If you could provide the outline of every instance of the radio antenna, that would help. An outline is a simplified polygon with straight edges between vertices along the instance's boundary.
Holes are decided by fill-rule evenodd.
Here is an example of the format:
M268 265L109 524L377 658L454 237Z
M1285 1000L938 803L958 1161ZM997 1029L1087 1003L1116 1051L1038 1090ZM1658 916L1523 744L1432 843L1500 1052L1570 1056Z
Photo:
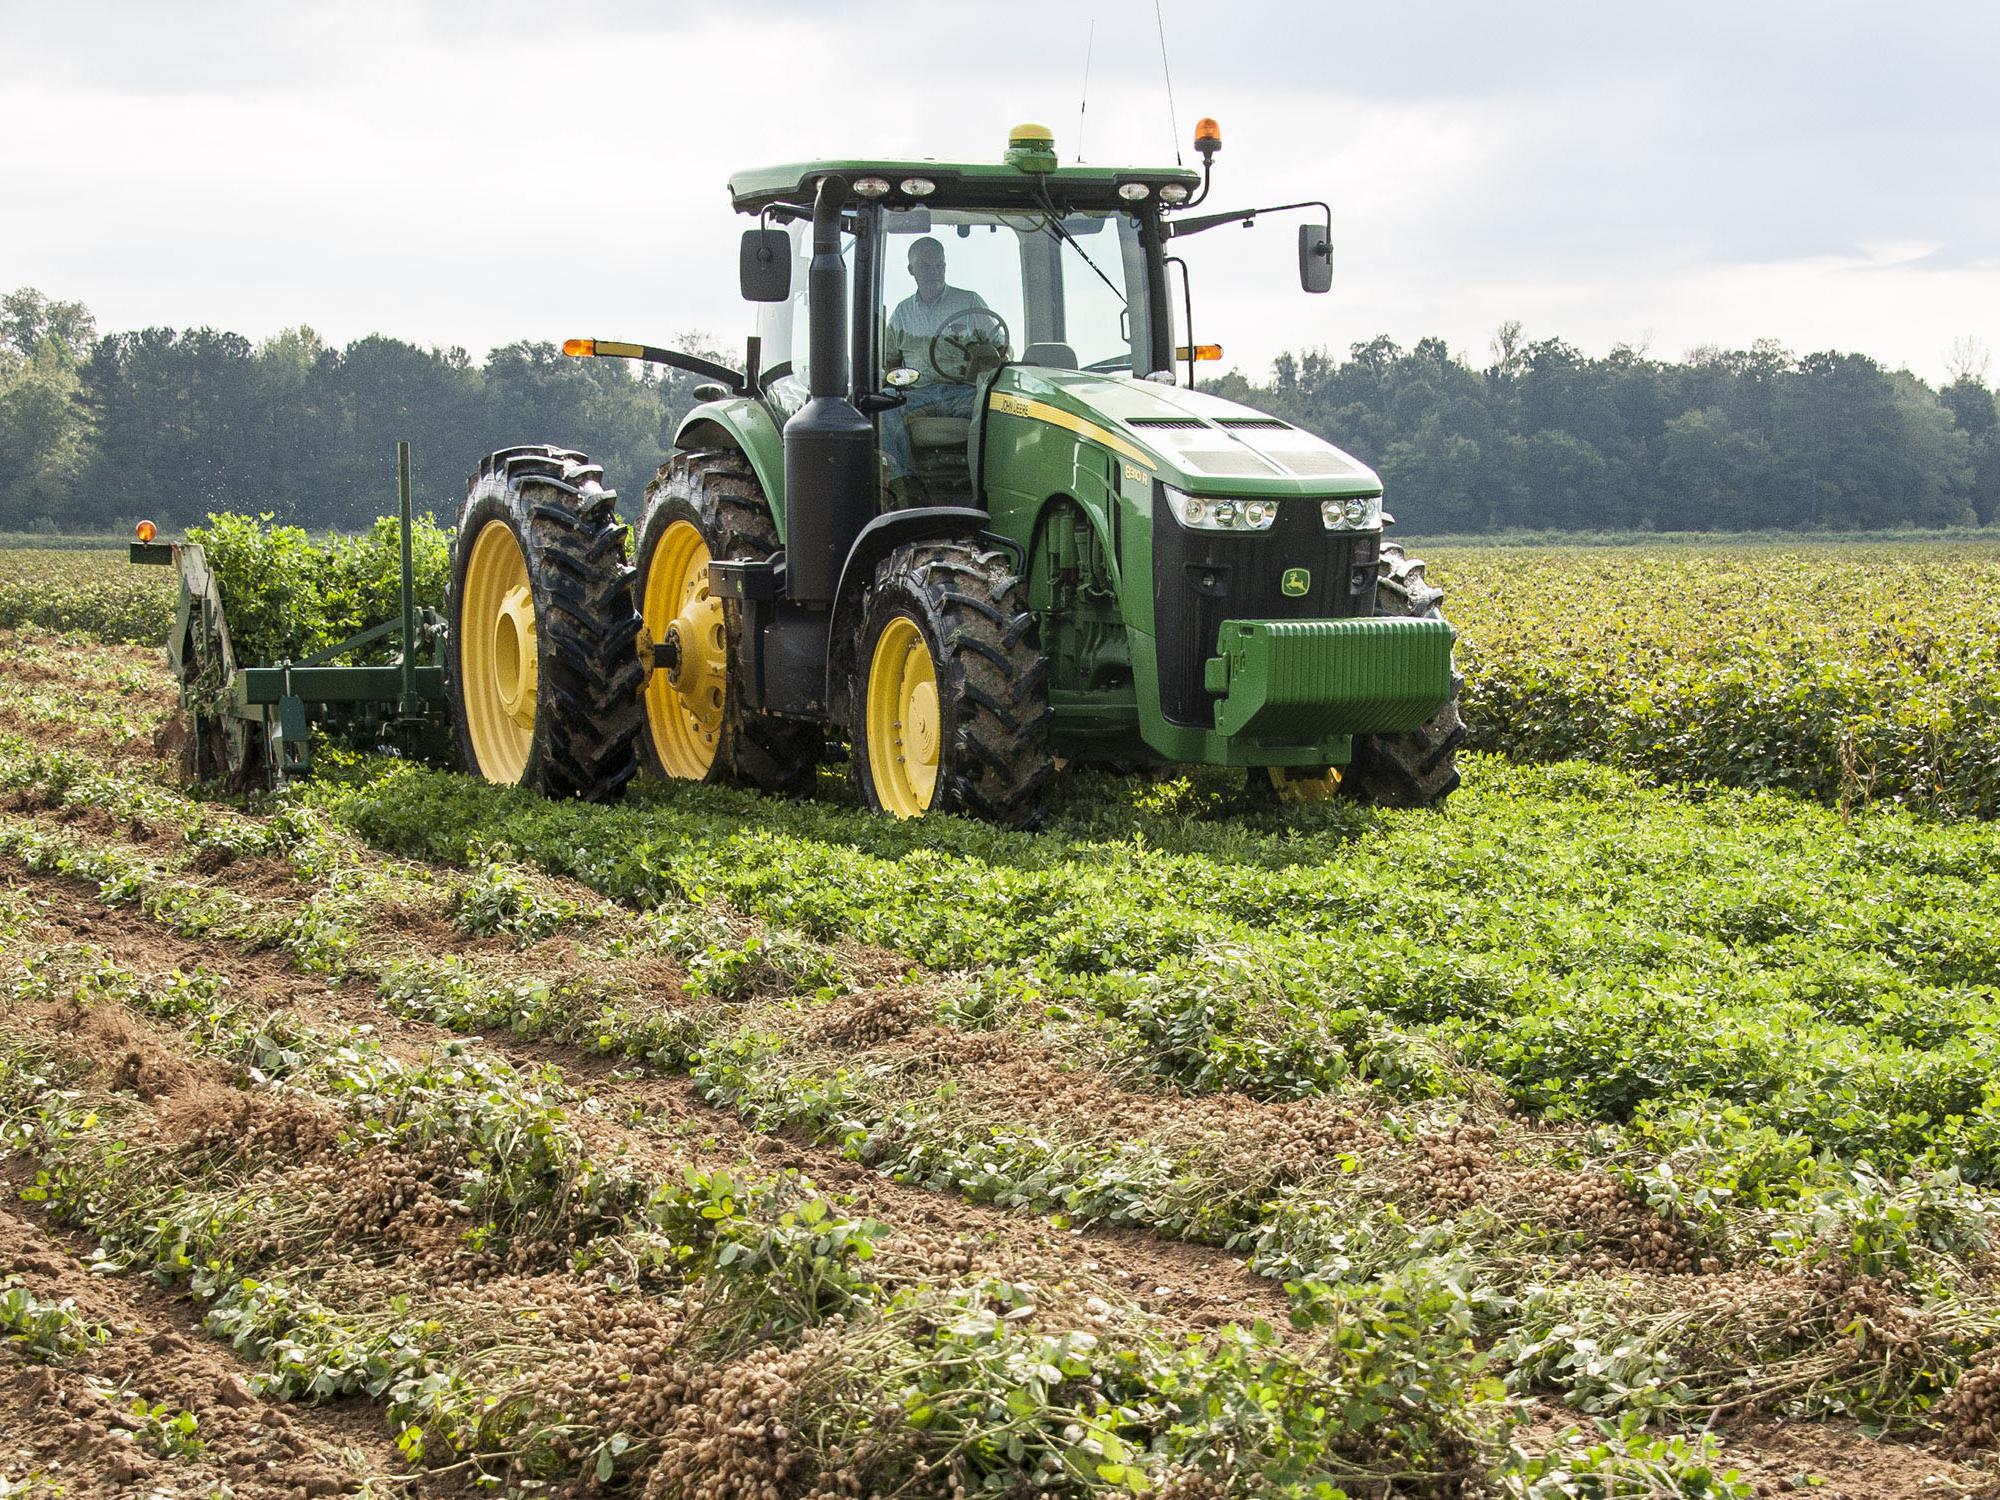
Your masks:
M1182 165L1182 157L1179 142L1179 131L1172 87L1160 0L1154 0L1155 15L1170 114L1170 126L1173 132L1176 165Z
M1078 131L1076 161L1079 165L1083 163L1082 148L1086 121L1087 101L1091 62L1094 45L1094 15L1091 20L1087 39L1083 86L1079 109L1079 127Z

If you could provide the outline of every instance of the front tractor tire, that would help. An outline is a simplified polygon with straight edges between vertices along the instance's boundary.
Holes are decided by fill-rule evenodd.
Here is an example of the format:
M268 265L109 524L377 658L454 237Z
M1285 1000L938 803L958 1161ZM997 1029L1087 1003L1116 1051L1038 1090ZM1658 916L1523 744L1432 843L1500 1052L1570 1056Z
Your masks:
M1342 770L1339 792L1379 806L1417 808L1440 805L1460 783L1455 753L1467 734L1459 709L1463 677L1453 671L1451 698L1424 724L1409 732L1355 736L1351 762ZM1401 618L1442 619L1443 591L1425 580L1425 564L1407 557L1399 543L1384 543L1381 549L1375 615Z
M448 609L447 683L450 707L465 767L492 782L534 788L547 796L601 802L618 798L637 770L640 668L636 648L638 624L625 557L626 529L615 516L615 493L602 486L602 469L571 449L537 446L504 449L489 456L469 481L455 541Z
M965 812L1002 825L1024 827L1038 823L1052 766L1046 665L1024 585L1005 554L965 541L929 541L902 547L880 562L863 602L848 694L852 776L863 804L904 819L937 812Z
M814 790L823 742L821 727L751 711L741 705L741 606L711 594L707 572L710 560L763 561L777 551L780 543L769 505L748 462L737 452L722 450L676 452L650 483L636 549L635 599L652 659L643 694L644 746L650 769L669 779L733 782L783 796L804 797Z

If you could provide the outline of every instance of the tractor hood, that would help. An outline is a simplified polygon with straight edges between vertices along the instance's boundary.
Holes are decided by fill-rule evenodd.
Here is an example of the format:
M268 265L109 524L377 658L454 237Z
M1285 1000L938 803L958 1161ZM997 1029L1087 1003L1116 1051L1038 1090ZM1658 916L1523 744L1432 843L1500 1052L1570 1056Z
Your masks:
M990 403L994 411L1055 422L1089 437L1117 438L1105 445L1128 455L1135 447L1159 478L1189 493L1238 496L1369 497L1382 494L1381 480L1371 468L1332 444L1288 422L1208 393L1131 378L1010 364L996 378Z

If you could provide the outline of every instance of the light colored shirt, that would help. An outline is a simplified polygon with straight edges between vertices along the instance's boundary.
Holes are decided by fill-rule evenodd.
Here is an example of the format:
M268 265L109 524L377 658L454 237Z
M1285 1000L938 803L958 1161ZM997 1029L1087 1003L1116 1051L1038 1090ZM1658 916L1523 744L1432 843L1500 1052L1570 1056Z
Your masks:
M988 306L976 291L945 285L934 302L927 303L915 292L896 306L889 319L889 332L884 344L885 364L892 369L899 363L919 371L922 385L943 383L944 379L931 362L930 351L933 336L953 317L969 309L982 309ZM955 331L953 337L977 335L982 325L968 321Z

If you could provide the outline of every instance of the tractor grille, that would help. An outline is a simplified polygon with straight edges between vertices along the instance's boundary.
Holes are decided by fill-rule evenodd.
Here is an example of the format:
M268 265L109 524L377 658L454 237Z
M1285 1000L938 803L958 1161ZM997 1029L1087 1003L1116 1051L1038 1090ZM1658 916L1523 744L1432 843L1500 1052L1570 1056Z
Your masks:
M1203 687L1204 661L1217 654L1218 633L1224 620L1294 620L1350 618L1373 613L1380 534L1328 532L1315 499L1278 500L1278 518L1269 532L1209 532L1186 529L1173 518L1158 484L1154 484L1153 541L1156 639L1163 712L1170 721L1186 726L1213 728L1215 696ZM1283 593L1282 581L1287 570L1303 567L1311 573L1306 593L1295 597Z

